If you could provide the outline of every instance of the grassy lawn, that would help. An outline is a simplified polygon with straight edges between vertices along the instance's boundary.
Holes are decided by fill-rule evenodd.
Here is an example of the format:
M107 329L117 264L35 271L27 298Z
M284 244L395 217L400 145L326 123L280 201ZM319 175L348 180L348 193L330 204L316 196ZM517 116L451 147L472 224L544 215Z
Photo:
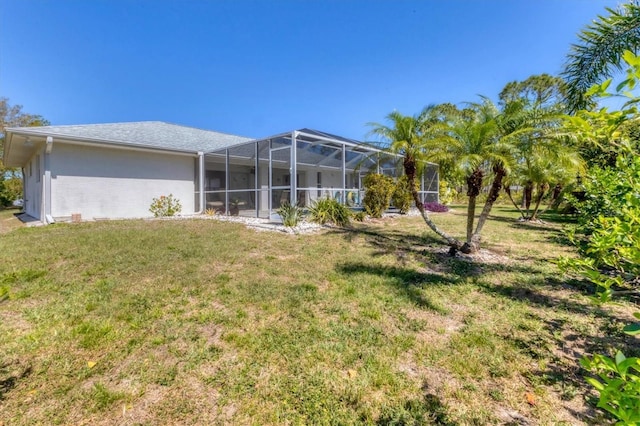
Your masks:
M587 289L562 277L552 260L572 253L561 244L561 225L517 225L513 211L499 207L486 228L482 263L450 258L417 217L356 224L355 230L330 230L317 235L291 235L252 231L238 224L204 220L158 221L116 221L16 229L0 234L0 286L10 294L0 302L0 424L503 424L599 423L576 360L584 353L633 343L620 330L631 318L631 306L618 304L596 309L589 302ZM465 219L461 210L435 216L443 228L463 233ZM0 211L0 221L11 215Z
M23 226L21 222L15 218L15 214L20 212L22 210L11 208L7 209L0 209L0 235L8 232Z

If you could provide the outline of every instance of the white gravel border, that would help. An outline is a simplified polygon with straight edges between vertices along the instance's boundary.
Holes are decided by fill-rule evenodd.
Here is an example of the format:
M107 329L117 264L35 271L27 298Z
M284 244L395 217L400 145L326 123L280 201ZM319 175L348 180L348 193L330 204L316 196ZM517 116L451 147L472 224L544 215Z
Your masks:
M275 223L267 219L251 217L218 215L202 215L198 216L192 216L195 218L240 223L244 224L249 228L258 231L263 231L280 232L290 234L307 234L314 233L326 228L328 228L319 224L303 220L295 227L287 227L279 223Z

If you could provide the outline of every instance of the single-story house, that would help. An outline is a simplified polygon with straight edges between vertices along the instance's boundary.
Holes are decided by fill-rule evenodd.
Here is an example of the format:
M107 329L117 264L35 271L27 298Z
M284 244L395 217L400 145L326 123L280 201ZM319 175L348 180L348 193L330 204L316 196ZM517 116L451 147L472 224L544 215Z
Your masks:
M160 122L138 122L79 125L7 128L3 159L5 166L22 168L24 183L24 209L27 214L44 222L69 221L72 217L87 220L151 217L150 206L154 198L171 194L181 202L183 215L200 214L209 209L225 214L236 214L266 218L285 201L306 205L321 197L333 197L353 206L359 205L363 195L362 176L373 171L394 175L400 173L398 158L367 144L310 129L301 129L262 139L256 139ZM438 171L436 165L427 164L420 183L420 191L425 201L438 201Z

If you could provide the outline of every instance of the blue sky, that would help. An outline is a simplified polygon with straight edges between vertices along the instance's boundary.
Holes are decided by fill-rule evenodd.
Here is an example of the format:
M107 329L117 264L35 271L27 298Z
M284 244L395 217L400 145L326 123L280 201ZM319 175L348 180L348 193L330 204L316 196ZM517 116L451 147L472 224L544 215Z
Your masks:
M410 0L237 1L0 0L0 94L14 104L22 104L27 112L40 114L55 124L70 124L158 120L253 137L263 137L307 126L363 141L368 130L366 122L381 121L393 110L412 115L430 103L475 101L480 93L495 99L505 83L541 73L559 74L579 30L619 1L573 0Z

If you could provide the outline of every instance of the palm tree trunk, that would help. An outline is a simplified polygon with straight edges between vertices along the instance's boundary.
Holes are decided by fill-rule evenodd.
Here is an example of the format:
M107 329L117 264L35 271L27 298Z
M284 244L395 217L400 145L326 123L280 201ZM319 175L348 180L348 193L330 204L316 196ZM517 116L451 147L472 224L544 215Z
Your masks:
M523 193L524 198L523 201L526 211L526 215L525 219L530 219L529 212L532 200L533 192L533 182L529 181L525 183L525 185Z
M463 243L449 235L438 227L431 219L428 213L420 199L415 180L416 168L415 162L413 159L405 157L403 164L407 177L414 202L427 226L438 235L444 239L451 248L451 253L454 254L456 250L460 250L463 245Z
M480 193L482 187L483 173L481 169L475 169L467 178L467 194L469 198L467 214L467 229L466 242L460 250L464 253L470 253L474 251L472 246L473 226L475 217L476 201L477 197Z
M497 199L502 188L502 181L506 175L506 171L501 163L493 166L494 179L486 201L478 220L477 226L472 236L470 243L472 252L479 249L481 233L485 223L494 204Z
M470 244L473 233L473 228L475 216L475 212L476 202L477 196L469 196L467 215L466 239L467 244Z
M549 186L548 184L544 183L539 185L538 190L538 194L535 205L534 210L529 220L536 220L537 218L536 216L539 209L539 207L544 196Z
M522 219L525 219L525 214L523 210L517 204L513 198L511 191L508 185L507 184L504 188L505 192L507 193L508 197L517 210L520 212Z
M541 214L545 214L550 208L552 208L559 198L561 193L562 193L563 187L562 183L557 183L554 188L552 194L551 198L548 205L547 206L543 211Z

